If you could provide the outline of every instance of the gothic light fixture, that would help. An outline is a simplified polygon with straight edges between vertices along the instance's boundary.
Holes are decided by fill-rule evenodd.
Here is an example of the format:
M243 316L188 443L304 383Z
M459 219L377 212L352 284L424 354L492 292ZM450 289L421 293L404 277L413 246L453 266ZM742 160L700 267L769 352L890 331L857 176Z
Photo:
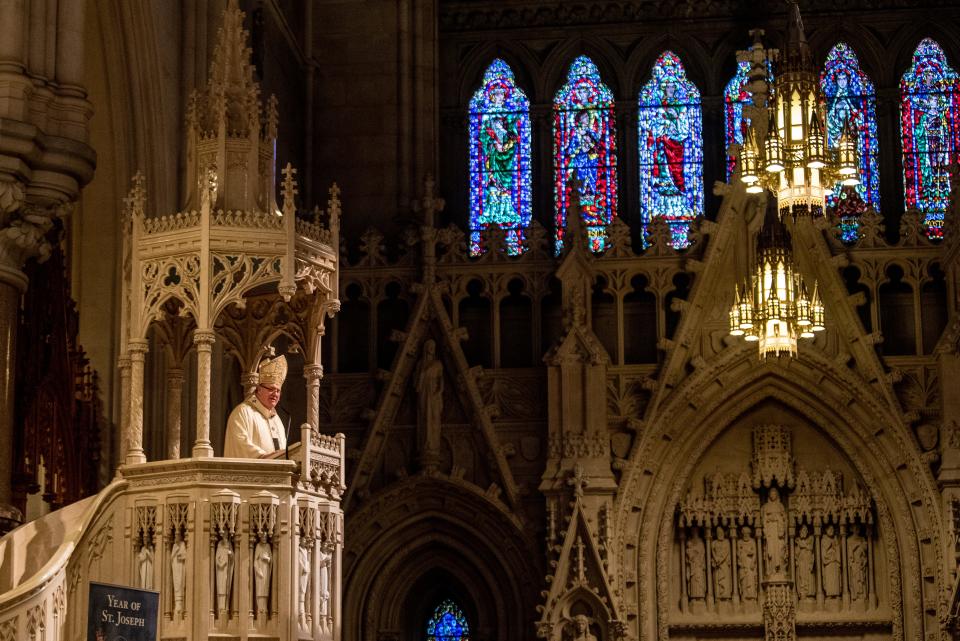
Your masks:
M751 126L740 152L740 180L746 184L748 193L761 193L768 189L776 195L780 215L823 215L827 192L838 182L844 185L859 185L856 135L847 124L836 148L827 148L823 122L824 100L804 32L797 1L791 0L788 7L789 17L786 48L779 74L768 87L766 128ZM767 65L756 65L760 73L765 73L778 52L769 49L766 54L770 59Z
M742 336L749 342L757 342L761 358L771 354L778 356L782 353L792 356L797 354L798 337L809 339L824 330L824 308L815 282L811 296L794 266L789 235L777 212L772 209L768 209L757 243L757 264L752 283L737 288L734 302L729 313L730 335Z
M810 339L824 329L824 308L815 282L811 294L794 266L789 234L783 222L786 216L798 217L823 215L827 193L837 182L853 186L859 183L856 139L848 124L836 148L827 148L823 122L824 101L796 1L789 0L787 40L783 63L774 81L769 81L769 73L777 53L774 49L764 53L758 41L747 54L757 74L768 80L768 95L765 107L754 107L755 117L740 152L740 178L749 193L763 193L766 189L776 194L776 208L768 208L757 242L756 265L751 281L738 288L729 313L730 334L758 344L760 356L785 354L796 357L798 338Z

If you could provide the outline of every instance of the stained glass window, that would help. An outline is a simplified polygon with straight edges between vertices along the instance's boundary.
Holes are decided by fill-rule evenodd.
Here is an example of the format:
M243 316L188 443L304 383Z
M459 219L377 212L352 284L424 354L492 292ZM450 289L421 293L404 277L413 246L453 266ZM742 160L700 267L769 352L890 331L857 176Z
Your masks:
M725 137L726 148L733 144L743 144L751 119L744 117L744 107L752 103L752 95L748 90L750 63L746 61L740 61L737 66L737 70L734 76L727 84L724 91ZM726 176L729 181L735 169L736 162L734 157L728 155L726 161L727 171ZM772 68L768 60L767 69L767 82L772 84L773 80Z
M702 146L702 123L700 91L688 80L680 59L672 51L665 51L654 64L651 80L641 90L638 103L638 133L641 217L644 230L655 215L665 217L671 228L674 248L682 248L689 244L687 235L690 222L703 213Z
M876 98L873 84L865 73L861 71L858 59L847 43L840 42L828 54L820 82L825 101L825 119L826 141L829 148L837 148L845 131L856 137L859 162L860 182L853 192L843 190L838 182L827 197L827 206L840 209L841 200L861 200L864 207L871 206L879 212L879 176L877 160L877 141ZM857 239L858 219L848 216L841 219L842 240L852 242ZM853 211L844 202L843 211Z
M469 627L465 616L460 608L450 599L446 599L437 606L427 624L427 641L469 641Z
M751 65L748 61L742 61L738 63L736 75L726 85L724 92L725 126L725 143L727 149L733 144L742 144L750 122L743 115L744 106L751 103L753 96L747 91L748 75ZM735 169L735 158L728 155L726 162L727 169L726 174L728 182Z
M587 56L579 56L571 65L566 82L556 95L554 105L554 159L556 250L561 251L566 216L571 200L571 183L575 174L580 184L580 202L583 220L593 251L603 251L605 243L605 228L617 214L616 140L613 93L601 82L596 65Z
M476 92L470 102L469 119L470 155L470 254L475 255L481 254L481 231L490 226L498 226L505 231L508 253L515 254L522 252L524 231L531 221L531 131L528 99L521 89L516 86L513 72L503 60L496 58L486 70L482 85Z
M948 66L944 53L936 42L928 38L922 41L914 52L912 64L901 79L901 128L905 197L906 207L920 210L925 215L929 238L942 238L944 214L948 206L950 187L948 166L957 159L957 153L960 148L960 80L955 70Z

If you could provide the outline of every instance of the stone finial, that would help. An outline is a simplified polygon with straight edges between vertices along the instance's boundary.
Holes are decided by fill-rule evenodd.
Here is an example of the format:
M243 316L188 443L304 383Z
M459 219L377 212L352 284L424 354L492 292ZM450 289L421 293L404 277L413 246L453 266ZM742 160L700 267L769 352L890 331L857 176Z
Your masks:
M445 200L436 194L435 182L432 174L428 173L425 178L423 195L421 199L412 203L414 212L422 212L423 215L422 224L427 227L433 227L435 224L435 215L443 210L445 206Z
M123 199L124 206L123 217L125 223L134 218L142 218L145 214L146 197L145 180L142 170L138 170L131 180L132 185L127 197Z
M297 171L289 161L282 171L284 178L281 186L282 204L282 209L283 213L293 215L295 212L295 198L298 193L298 186L295 178Z

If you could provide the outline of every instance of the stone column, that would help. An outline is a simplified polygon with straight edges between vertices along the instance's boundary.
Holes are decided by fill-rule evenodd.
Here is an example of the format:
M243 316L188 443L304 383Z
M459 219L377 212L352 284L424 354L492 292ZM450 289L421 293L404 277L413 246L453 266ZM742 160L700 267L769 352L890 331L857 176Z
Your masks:
M125 464L129 465L147 462L143 447L143 431L144 417L143 406L144 384L144 367L145 355L148 350L148 341L142 338L129 340L128 349L130 360L130 389L129 418L126 439Z
M215 340L215 333L208 329L204 330L198 329L193 332L193 340L196 347L197 355L197 435L193 450L193 457L200 458L213 456L213 449L210 442L210 400L211 378L211 354L212 346Z
M306 381L306 417L307 421L315 431L319 431L319 394L320 382L323 376L323 367L319 364L310 364L304 366L304 377Z
M241 383L244 395L245 398L254 394L255 389L259 382L259 374L256 372L252 373L248 372L243 372L241 375Z
M182 368L172 367L167 370L167 426L167 458L171 460L180 459L180 448L182 413L182 392L184 380L184 374Z
M119 419L120 435L119 452L114 454L113 459L117 464L119 473L119 465L122 464L127 451L127 437L129 428L130 414L130 374L131 362L129 354L125 353L118 358L118 363L120 386L120 414Z

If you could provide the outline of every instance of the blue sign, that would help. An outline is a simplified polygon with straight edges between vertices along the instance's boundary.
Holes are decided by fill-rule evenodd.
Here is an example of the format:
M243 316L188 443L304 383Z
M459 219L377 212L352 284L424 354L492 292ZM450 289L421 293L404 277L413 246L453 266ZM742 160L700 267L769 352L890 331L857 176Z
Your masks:
M157 636L159 601L159 593L155 592L120 586L90 582L87 630L87 641L157 641Z

